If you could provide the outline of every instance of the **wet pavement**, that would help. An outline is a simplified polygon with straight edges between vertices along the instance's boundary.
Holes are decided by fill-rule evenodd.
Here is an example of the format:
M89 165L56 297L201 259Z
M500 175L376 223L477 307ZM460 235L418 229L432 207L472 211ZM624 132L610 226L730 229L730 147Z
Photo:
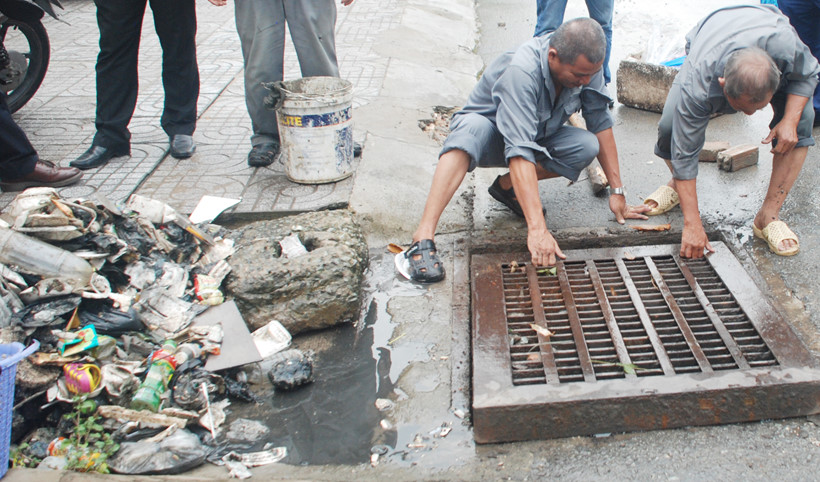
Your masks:
M143 44L140 101L133 123L135 155L90 173L81 186L63 189L64 197L100 192L119 200L134 192L158 198L186 213L204 193L244 198L233 218L277 216L287 212L349 205L363 223L372 255L359 324L295 338L296 345L317 352L318 381L299 393L269 396L261 405L234 409L230 416L267 420L272 440L292 447L289 462L253 470L262 479L380 480L456 479L679 480L803 480L815 478L820 454L820 427L810 418L506 444L474 445L469 424L469 254L498 248L525 250L526 226L492 199L485 191L500 170L479 170L467 178L442 217L436 241L447 268L446 281L424 288L395 277L387 242L407 243L419 219L440 147L417 127L419 119L429 119L435 105L456 106L463 103L484 63L529 37L534 27L534 0L420 0L412 2L356 0L351 8L339 7L338 38L342 74L354 83L356 139L365 141L365 152L352 179L315 188L288 183L280 162L268 169L250 170L245 163L250 128L242 97L241 59L230 7L218 9L203 1L198 3L200 60L203 83L195 157L181 162L167 156L167 140L158 123L162 94L158 81L158 46L147 17ZM820 353L820 299L816 286L820 237L816 234L818 202L814 180L820 175L820 150L813 148L781 215L801 237L801 253L793 258L779 258L751 234L750 223L766 191L772 156L762 147L760 165L735 173L719 172L714 164L701 164L699 187L701 212L711 238L725 241L760 286L774 299L805 344ZM41 91L16 116L44 157L65 164L85 149L93 135L94 65L97 37L91 0L66 0L68 26L48 20L53 47L51 68ZM614 222L605 198L594 197L585 179L570 186L561 179L541 183L548 224L563 249L679 241L682 217L678 208L649 222L672 222L671 234L637 233ZM653 30L686 30L711 9L734 2L622 0L616 1L612 71L622 57L642 49ZM629 202L636 203L669 178L668 170L652 153L658 115L615 105L616 136ZM766 135L770 110L751 116L724 116L711 122L706 140L729 140L732 144L757 143ZM81 475L12 470L6 480L85 480ZM207 465L186 476L196 479L228 477L224 468ZM388 446L375 469L369 463L371 446ZM566 19L584 14L583 2L569 2ZM287 53L288 78L298 77L294 53ZM392 409L380 413L373 404L378 397L393 401ZM445 438L434 436L443 423L453 428Z

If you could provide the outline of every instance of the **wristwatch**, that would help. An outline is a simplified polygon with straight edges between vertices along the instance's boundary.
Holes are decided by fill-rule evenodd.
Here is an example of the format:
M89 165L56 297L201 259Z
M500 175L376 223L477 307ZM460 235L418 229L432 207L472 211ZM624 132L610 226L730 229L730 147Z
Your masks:
M613 195L620 195L625 196L626 192L625 187L621 187L614 188L610 187L610 193Z

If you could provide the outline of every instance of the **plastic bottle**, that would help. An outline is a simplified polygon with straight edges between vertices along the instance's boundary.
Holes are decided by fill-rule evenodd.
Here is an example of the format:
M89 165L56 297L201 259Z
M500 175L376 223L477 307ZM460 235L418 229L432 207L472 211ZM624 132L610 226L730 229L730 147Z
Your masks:
M94 268L86 261L72 253L35 238L30 237L7 228L0 227L0 262L17 266L26 271L46 277L74 279L88 284Z
M186 343L179 346L174 355L176 366L179 366L183 364L187 361L201 357L201 349L198 345L191 343Z
M174 355L177 349L177 344L170 340L164 342L161 349L154 352L151 357L151 365L146 376L134 396L131 402L131 408L135 410L148 410L153 412L157 412L161 403L161 396L166 390L169 382L172 377L177 365Z

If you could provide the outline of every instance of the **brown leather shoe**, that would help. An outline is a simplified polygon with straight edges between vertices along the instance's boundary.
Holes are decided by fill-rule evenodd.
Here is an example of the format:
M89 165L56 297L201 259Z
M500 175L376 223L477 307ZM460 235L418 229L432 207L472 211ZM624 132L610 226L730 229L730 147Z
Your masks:
M70 185L79 181L82 177L82 173L79 169L72 167L58 167L54 163L47 161L39 160L35 165L34 170L27 175L16 179L6 179L0 182L0 189L5 192L20 191L30 187L60 187Z

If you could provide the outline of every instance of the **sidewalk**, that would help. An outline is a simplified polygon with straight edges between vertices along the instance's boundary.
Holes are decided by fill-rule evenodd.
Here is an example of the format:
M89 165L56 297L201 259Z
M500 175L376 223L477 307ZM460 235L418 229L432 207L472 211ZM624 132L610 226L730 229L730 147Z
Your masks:
M254 169L247 166L246 157L250 147L250 121L245 107L241 49L235 26L232 1L225 7L215 7L203 0L197 3L198 27L197 41L201 83L198 111L199 119L194 137L198 145L193 158L180 161L168 156L168 139L158 123L164 98L161 82L161 52L149 9L144 22L140 56L140 86L138 102L130 127L132 136L132 157L117 158L104 167L86 171L81 184L59 190L64 197L85 197L99 192L114 201L123 200L135 192L164 201L183 212L191 212L201 196L205 194L243 198L233 213L267 218L273 214L347 206L354 180L316 186L297 185L287 180L281 160L266 168ZM95 63L98 50L98 32L93 1L88 0L67 0L59 22L47 17L44 22L51 38L52 54L48 73L36 96L14 116L43 157L65 166L90 146L94 134L95 94ZM400 18L396 13L401 3L360 0L350 7L338 6L338 55L343 76L354 84L354 108L360 108L372 102L380 92L390 59L375 52L377 36L386 29L394 28ZM286 80L300 77L295 52L289 47L285 57ZM360 125L353 135L362 141L368 125ZM0 205L7 205L15 193L4 193L0 198Z

